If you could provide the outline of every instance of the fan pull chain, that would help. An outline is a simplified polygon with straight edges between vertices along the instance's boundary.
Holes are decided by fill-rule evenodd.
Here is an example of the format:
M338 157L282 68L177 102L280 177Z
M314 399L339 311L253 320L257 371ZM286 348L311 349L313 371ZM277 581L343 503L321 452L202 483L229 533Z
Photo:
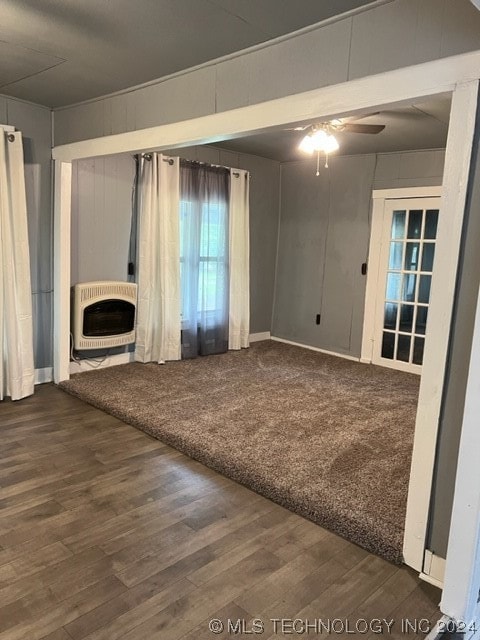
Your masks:
M326 153L325 156L325 168L329 168L328 161L328 153Z
M317 150L317 165L316 176L318 177L320 174L319 169L319 165L320 161L319 160L320 156L320 152L321 151Z

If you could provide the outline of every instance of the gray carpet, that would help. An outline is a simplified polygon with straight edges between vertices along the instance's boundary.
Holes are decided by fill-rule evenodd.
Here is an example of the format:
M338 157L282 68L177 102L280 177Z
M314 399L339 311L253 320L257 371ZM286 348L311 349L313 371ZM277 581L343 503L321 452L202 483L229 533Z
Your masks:
M401 562L404 523L419 380L417 376L370 365L365 365L267 340L253 345L249 350L162 365L133 363L75 375L59 387L83 400L141 429L212 468L356 543L368 550L394 562Z

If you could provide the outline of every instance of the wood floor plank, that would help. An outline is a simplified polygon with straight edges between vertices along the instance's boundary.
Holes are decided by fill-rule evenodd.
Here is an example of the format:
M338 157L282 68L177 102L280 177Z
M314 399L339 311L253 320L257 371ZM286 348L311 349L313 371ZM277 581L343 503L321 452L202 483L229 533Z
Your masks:
M249 614L233 602L230 602L220 609L214 612L191 631L181 637L181 640L212 640L213 634L208 625L212 619L219 620L225 625L223 632L214 634L216 638L239 638L251 637L251 634L246 635L238 632L232 633L232 630L238 628L234 625L239 621L249 621ZM228 621L232 621L232 626L228 627ZM250 626L245 628L251 629Z
M49 545L44 546L38 549L33 550L28 553L22 553L22 555L12 560L10 564L13 568L18 578L29 576L58 563L67 558L70 558L73 554L65 545L60 542L56 542Z
M369 617L379 613L399 617L424 617L432 622L438 615L439 590L424 585L410 569L395 567L205 467L143 433L47 384L23 402L0 402L0 519L0 640L201 640L213 637L207 626L211 617L245 619L246 626L254 618L336 615ZM267 623L263 637L272 636Z
M111 618L111 620L104 623L102 627L86 636L89 640L116 640L125 636L136 629L142 624L147 624L149 618L154 616L160 611L184 598L195 589L194 585L185 579L175 583L159 592L152 597L127 610L124 614Z
M71 638L67 632L63 629L58 629L52 633L47 636L43 636L42 640L71 640Z
M322 595L297 613L298 618L315 618L315 616L326 619L350 615L372 590L376 590L390 577L397 571L397 567L380 558L367 556L332 584Z
M237 516L227 521L217 522L199 531L194 535L189 536L183 541L178 544L171 545L163 550L162 556L145 555L116 574L127 586L131 586L153 575L160 569L164 568L204 547L220 539L225 535L244 525L245 519L250 517L255 513L272 511L275 507L270 503L265 503L259 507L251 506L244 509L241 516Z
M28 638L32 640L39 640L61 628L84 613L96 608L117 593L124 589L123 585L112 576L108 577L78 591L58 604L43 610L32 620L27 620L18 625L14 626L0 634L0 640L22 640Z
M139 625L129 633L124 636L124 640L145 640L156 637L169 640L183 636L195 626L198 619L203 619L232 600L240 593L280 566L281 561L265 549L254 553L220 574L182 598L178 599L172 604Z

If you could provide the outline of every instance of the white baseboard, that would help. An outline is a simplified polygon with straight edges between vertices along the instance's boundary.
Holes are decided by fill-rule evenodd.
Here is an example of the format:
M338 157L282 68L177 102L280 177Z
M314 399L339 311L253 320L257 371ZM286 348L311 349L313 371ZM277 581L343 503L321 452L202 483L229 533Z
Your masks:
M94 360L89 361L85 359L78 361L70 361L70 374L89 371L97 369L126 364L134 361L134 352L128 352L109 356L99 363ZM101 361L101 358L97 359Z
M265 331L267 332L262 332L250 334L249 337L249 342L251 343L265 340L269 340L271 339L271 335L269 331Z
M359 358L346 354L331 351L323 349L309 345L288 340L279 337L271 336L271 340L295 346L303 348L333 356L343 358L352 361L358 362L361 360Z
M35 374L34 381L35 385L47 383L52 382L53 378L53 367L48 367L46 368L35 369Z
M446 560L427 549L425 552L423 570L419 576L421 579L442 589L443 588Z

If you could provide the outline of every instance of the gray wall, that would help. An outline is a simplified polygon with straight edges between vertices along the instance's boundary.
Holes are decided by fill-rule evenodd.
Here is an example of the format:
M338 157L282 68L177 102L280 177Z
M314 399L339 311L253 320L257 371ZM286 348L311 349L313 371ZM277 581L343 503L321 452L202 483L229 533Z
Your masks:
M55 145L129 131L206 115L276 98L469 51L480 49L480 14L469 0L395 0L384 5L377 6L353 16L345 17L282 41L236 55L226 60L214 62L141 88L55 111Z
M314 162L308 161L281 164L281 189L280 222L272 335L304 344L356 357L360 357L366 278L361 273L361 264L367 260L372 189L412 186L428 186L441 184L443 172L444 150L330 158L328 170L321 168L320 176L316 177ZM315 317L319 312L322 316L320 325L315 324Z
M103 158L83 160L73 163L72 218L72 283L101 279L126 279L131 213L131 191L135 168L133 158L126 154ZM251 174L250 190L251 292L251 333L270 331L274 284L279 200L279 162L245 154L234 153L210 147L194 147L182 150L182 157L249 170ZM178 150L171 153L178 156Z
M480 134L480 115L477 115L477 127L468 195L462 247L459 260L460 275L458 279L446 383L446 389L440 425L431 509L430 531L428 541L428 548L442 557L446 555L453 498L459 444L462 424L466 386L475 318L476 304L480 282L480 253L479 249L480 235L480 154L479 150Z
M52 218L51 195L51 113L49 109L0 95L0 123L15 126L23 135L29 240L31 263L31 273L33 296L34 352L36 369L52 366Z
M135 162L133 156L123 154L99 158L76 161L72 163L71 283L75 283L97 280L126 280L131 219L131 203L132 189L135 171Z

